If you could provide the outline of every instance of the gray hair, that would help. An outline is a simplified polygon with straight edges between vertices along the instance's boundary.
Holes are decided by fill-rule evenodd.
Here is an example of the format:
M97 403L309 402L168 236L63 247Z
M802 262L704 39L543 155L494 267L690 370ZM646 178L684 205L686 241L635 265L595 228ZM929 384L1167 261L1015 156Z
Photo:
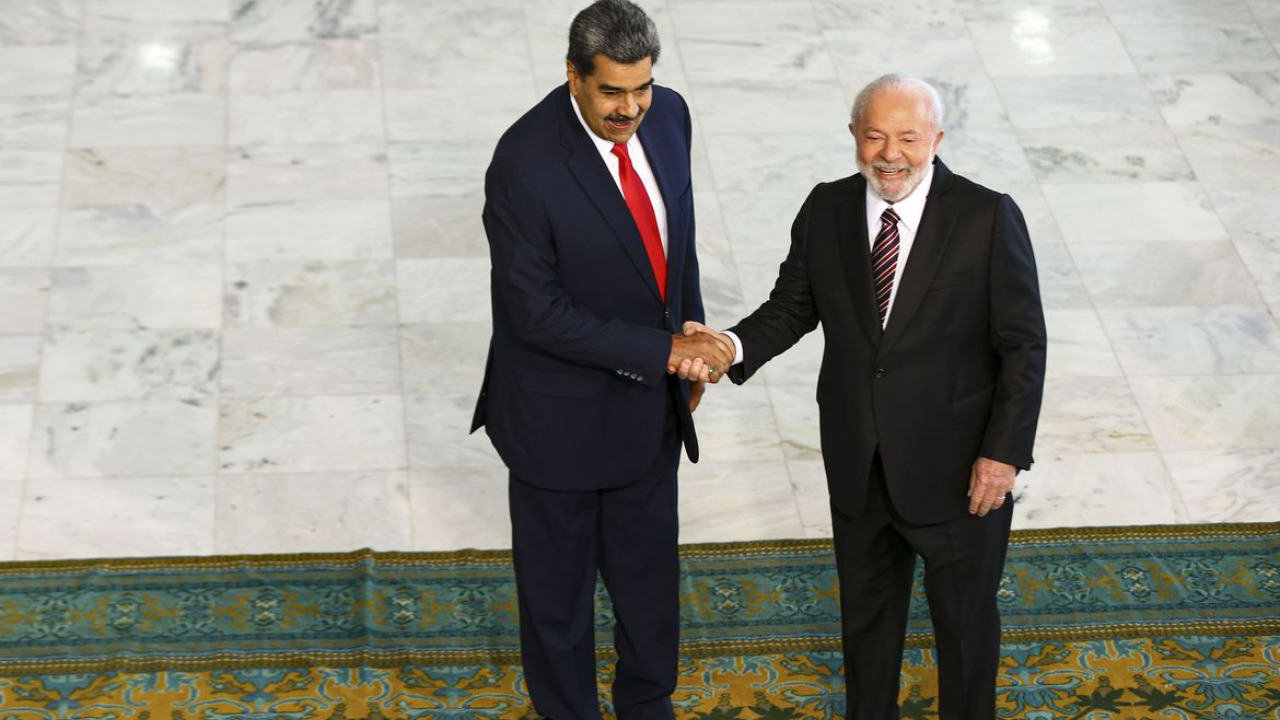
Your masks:
M656 26L643 9L628 0L598 0L577 14L570 26L567 58L581 76L589 76L595 71L595 55L602 54L614 62L630 65L649 57L656 65L661 48Z
M888 91L899 91L917 93L925 96L930 106L930 123L935 130L943 130L943 120L945 116L945 106L940 93L934 86L923 80L913 77L894 74L886 74L874 80L862 89L855 98L851 113L851 121L856 125L861 120L872 98L881 92Z

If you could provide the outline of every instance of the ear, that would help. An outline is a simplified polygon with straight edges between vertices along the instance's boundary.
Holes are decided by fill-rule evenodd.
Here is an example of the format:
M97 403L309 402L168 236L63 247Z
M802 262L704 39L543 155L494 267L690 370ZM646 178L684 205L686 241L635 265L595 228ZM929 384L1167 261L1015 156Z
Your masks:
M932 150L935 155L945 134L945 131L939 130L933 142L932 146Z
M566 75L569 85L570 92L577 98L580 91L581 79L576 67L572 61L566 59Z

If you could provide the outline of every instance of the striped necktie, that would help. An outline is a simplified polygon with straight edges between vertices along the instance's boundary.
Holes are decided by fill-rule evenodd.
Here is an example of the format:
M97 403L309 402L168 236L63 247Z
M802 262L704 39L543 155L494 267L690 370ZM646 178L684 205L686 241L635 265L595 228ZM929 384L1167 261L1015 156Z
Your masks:
M884 326L889 307L899 252L899 234L897 226L899 218L893 208L889 207L881 215L881 227L876 237L871 256L872 272L880 322Z

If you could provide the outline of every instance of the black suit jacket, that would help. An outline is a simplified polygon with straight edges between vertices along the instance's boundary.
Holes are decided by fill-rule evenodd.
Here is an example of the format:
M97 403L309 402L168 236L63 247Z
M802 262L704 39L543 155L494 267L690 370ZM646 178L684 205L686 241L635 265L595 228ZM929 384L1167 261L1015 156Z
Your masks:
M680 430L690 459L697 461L697 442L688 406L689 386L666 373L672 337L686 320L703 318L694 237L694 215L690 168L691 123L687 105L675 91L657 86L638 135L660 187L668 222L668 275L665 307L640 235L621 192L572 107L567 84L551 92L503 134L486 174L483 220L490 247L493 332L484 382L476 408L472 431L483 425L508 468L521 480L546 489L579 490L626 485L654 466L664 434Z
M791 248L768 301L733 329L743 343L745 361L731 369L730 378L739 384L821 322L825 338L825 351L818 382L822 447L832 502L845 513L856 515L863 505L872 458L878 447L894 506L909 522L925 524L951 520L967 512L971 464L981 455L1026 469L1030 466L1045 372L1046 337L1032 248L1023 217L1013 200L952 173L940 160L935 160L934 175L921 222L885 330L880 328L872 284L863 177L856 175L814 187L793 223Z

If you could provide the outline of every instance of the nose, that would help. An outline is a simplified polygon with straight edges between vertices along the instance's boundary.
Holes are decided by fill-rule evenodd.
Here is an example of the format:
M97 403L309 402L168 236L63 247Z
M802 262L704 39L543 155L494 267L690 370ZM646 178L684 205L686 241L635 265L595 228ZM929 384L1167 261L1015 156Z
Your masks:
M638 114L639 104L634 96L630 93L623 93L621 103L619 109L620 113L628 117L634 118Z
M881 154L884 159L888 161L896 160L902 156L901 149L897 142L890 140L885 143Z

